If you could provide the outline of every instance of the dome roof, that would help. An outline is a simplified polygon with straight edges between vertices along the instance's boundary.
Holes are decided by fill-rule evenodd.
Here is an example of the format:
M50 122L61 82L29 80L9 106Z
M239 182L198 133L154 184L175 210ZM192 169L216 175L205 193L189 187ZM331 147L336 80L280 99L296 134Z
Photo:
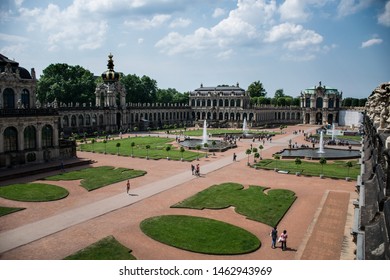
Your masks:
M110 53L108 57L109 57L108 63L107 65L108 69L106 71L101 74L102 78L105 83L112 83L118 81L119 79L120 74L119 73L114 71L114 67L113 58L112 60L113 55Z
M20 67L18 62L12 60L5 56L1 54L0 55L0 72L6 72L6 68L9 66L13 74L19 72L19 76L23 79L32 79L30 72L26 69L22 67Z

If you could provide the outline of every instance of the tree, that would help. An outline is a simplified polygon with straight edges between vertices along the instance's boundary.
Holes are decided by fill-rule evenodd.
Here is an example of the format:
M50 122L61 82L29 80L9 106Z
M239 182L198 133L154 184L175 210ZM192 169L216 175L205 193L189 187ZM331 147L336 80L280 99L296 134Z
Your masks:
M323 174L323 167L326 163L327 162L325 158L323 157L321 157L319 161L319 162L321 165L322 170L321 168L321 174Z
M249 166L250 165L249 160L250 155L252 152L252 150L251 149L247 149L246 152L246 153L248 156L248 160L247 165Z
M259 145L260 155L260 160L262 158L261 153L262 149L264 148L263 145Z
M150 145L146 145L145 147L147 151L147 155L146 159L149 159L149 153Z
M91 141L92 145L92 152L94 153L95 152L94 149L94 143L97 141L93 138Z
M182 162L183 160L183 153L185 152L185 148L184 147L180 147L181 157Z
M208 157L208 153L207 153L209 145L207 144L209 143L204 143L203 145L206 149L206 156L205 154L206 158Z
M80 66L73 66L63 63L56 64L52 64L45 68L37 84L37 98L42 103L53 102L56 98L57 102L70 103L86 103L95 102L95 94L94 94L96 86L94 75L89 71Z
M296 158L295 159L295 163L297 167L297 171L298 170L298 166L301 165L302 162L300 158L298 157Z
M104 154L106 154L106 150L107 140L103 140L104 146Z
M201 145L199 144L195 146L195 148L198 152L197 156L197 160L199 160L199 150L201 150Z
M169 145L165 147L165 149L167 152L167 159L169 159L169 151L171 150L171 146Z
M254 162L255 160L257 152L258 154L258 149L254 147L253 149L252 147L252 152L254 155Z
M117 151L117 155L119 155L119 149L121 145L121 143L119 142L116 143Z
M260 157L260 155L257 151L254 155L254 161L255 163L257 158L258 160Z
M347 177L349 177L350 168L354 165L353 164L351 161L347 161L346 164L346 165L348 169L347 173Z
M133 149L135 145L135 142L131 142L130 147L131 145L131 157L133 157Z
M267 94L266 90L264 89L263 85L260 81L256 81L252 83L248 86L247 92L249 92L251 98L256 97L265 97Z
M277 99L281 97L285 97L285 95L283 89L277 89L275 92L274 97Z

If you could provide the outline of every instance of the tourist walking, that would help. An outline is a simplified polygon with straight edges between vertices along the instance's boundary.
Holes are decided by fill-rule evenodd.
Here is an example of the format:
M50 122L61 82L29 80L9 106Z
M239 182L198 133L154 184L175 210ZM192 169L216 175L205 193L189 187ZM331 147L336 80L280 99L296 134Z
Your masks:
M279 240L281 243L281 247L283 251L285 251L287 247L287 237L288 239L287 231L285 230L282 231L284 232L280 235Z
M236 161L236 158L237 156L235 152L233 155L233 161Z
M196 166L196 171L195 172L197 176L200 176L200 167L198 163Z
M192 175L195 175L195 167L192 163L191 166Z
M275 226L270 233L271 239L272 239L271 248L274 248L272 249L276 248L276 243L278 234L277 227Z
M130 183L128 179L127 181L127 187L126 185L127 194L129 194L130 188Z

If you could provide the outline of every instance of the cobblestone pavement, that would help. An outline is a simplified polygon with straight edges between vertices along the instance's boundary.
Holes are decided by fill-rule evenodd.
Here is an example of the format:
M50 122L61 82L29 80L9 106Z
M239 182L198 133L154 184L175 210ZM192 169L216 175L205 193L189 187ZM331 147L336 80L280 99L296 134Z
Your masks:
M141 260L172 259L190 260L195 259L254 260L258 259L279 260L308 259L354 259L354 245L349 234L352 225L353 207L352 202L357 196L354 181L336 180L277 173L273 171L256 170L247 166L248 156L244 153L250 145L259 146L259 141L253 143L251 139L240 140L236 149L200 159L201 177L191 176L190 163L164 160L150 160L82 152L77 153L80 159L93 159L93 166L107 165L146 170L146 175L131 180L131 195L127 195L125 181L89 192L78 186L78 182L72 181L51 182L67 189L70 194L67 198L58 201L37 203L17 202L0 198L0 206L25 207L27 209L0 218L0 259L15 259L40 260L61 259L107 236L112 235L125 246L131 249L134 256ZM193 253L168 246L155 241L144 235L139 228L140 222L148 217L172 214L191 215L221 220L241 227L257 235L262 243L261 248L253 253L233 256L219 256ZM297 199L278 225L279 232L286 228L289 235L287 244L288 250L283 251L279 248L271 249L270 226L246 219L231 208L220 210L198 210L170 208L170 206L215 184L219 184L224 182L239 182L246 187L250 185L259 185L271 188L290 189L296 193ZM287 127L285 134L274 136L272 143L266 142L262 151L263 158L271 157L273 153L287 147L289 139L304 145L303 134L294 135L292 131L301 129L307 132L317 127L301 126ZM2 185L18 182L38 181L44 176L58 172L34 175L2 182ZM232 161L233 152L237 154L237 162Z

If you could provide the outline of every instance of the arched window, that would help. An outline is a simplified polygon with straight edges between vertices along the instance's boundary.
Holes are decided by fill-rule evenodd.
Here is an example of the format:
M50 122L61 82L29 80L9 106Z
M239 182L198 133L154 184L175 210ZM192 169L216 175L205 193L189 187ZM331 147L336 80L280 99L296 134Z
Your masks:
M210 107L211 105L211 100L209 99L207 99L207 106Z
M36 149L36 131L35 127L31 125L31 126L26 127L24 131L24 149L27 150L31 150Z
M192 99L191 102L191 106L193 106L194 108L195 104L195 99Z
M222 107L223 107L223 99L219 99L219 105L217 106Z
M4 152L16 152L18 149L18 136L17 129L14 127L9 127L5 129L4 134Z
M103 115L99 115L99 125L103 125L104 124L104 120Z
M340 103L339 105L340 101L337 97L336 102L336 108L340 108L339 107Z
M30 95L28 90L27 89L23 89L22 91L21 98L22 106L23 104L24 108L29 108L30 106Z
M69 125L69 119L67 115L66 114L63 118L63 127L68 127Z
M196 105L198 108L201 104L201 103L200 99L197 99L196 101Z
M217 119L222 120L223 120L223 113L221 111L219 114L219 118Z
M228 107L229 105L229 100L227 99L225 99L224 104L225 107Z
M236 113L236 120L239 121L241 119L240 114L241 113Z
M85 122L86 126L90 126L91 124L91 118L89 114L88 115L87 113Z
M53 146L53 128L49 125L45 125L42 129L42 148L54 147Z
M202 99L202 107L205 107L206 105L206 100L204 99Z
M241 100L239 99L236 100L236 105L237 107L241 107Z
M72 127L76 127L77 126L76 121L76 117L77 116L73 115L71 117L71 125Z
M316 101L316 108L323 108L323 99L320 97L318 97Z
M217 100L215 98L213 101L213 107L216 107L217 105Z
M92 126L96 126L97 124L97 115L95 114L93 114L92 119Z
M15 107L15 95L13 90L9 88L6 88L3 93L3 96L4 108L9 109L14 109Z
M329 98L328 104L328 108L334 108L334 100L332 97L330 100Z
M83 115L79 115L78 119L79 125L80 126L84 126L84 119Z
M231 99L230 102L230 106L233 107L235 106L235 103L233 99Z
M310 108L310 99L308 96L305 100L305 106L306 108Z

